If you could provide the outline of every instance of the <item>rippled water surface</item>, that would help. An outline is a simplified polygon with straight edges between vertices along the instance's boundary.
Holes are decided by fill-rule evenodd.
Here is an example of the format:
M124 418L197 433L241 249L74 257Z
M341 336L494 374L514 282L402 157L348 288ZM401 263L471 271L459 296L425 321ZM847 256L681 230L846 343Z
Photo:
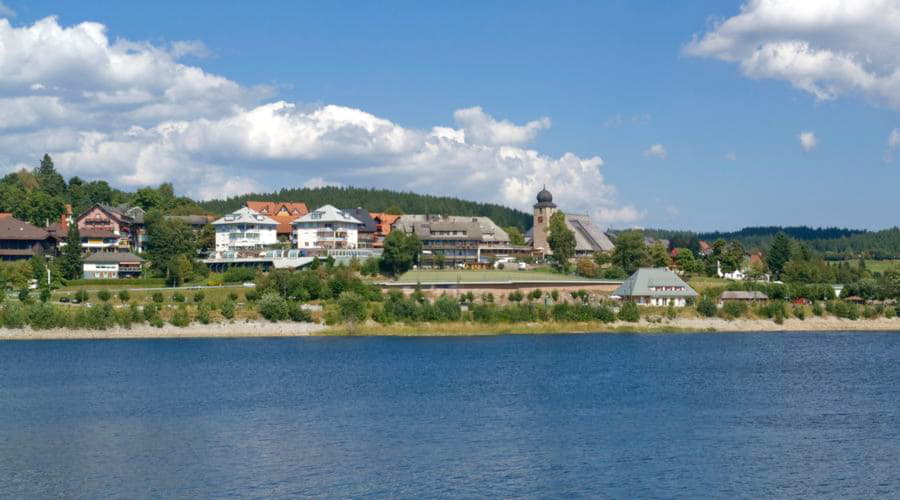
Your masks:
M318 496L467 497L500 496L564 497L900 496L900 333L765 334L510 336L475 338L335 338L208 340L29 341L0 343L0 497L99 497Z

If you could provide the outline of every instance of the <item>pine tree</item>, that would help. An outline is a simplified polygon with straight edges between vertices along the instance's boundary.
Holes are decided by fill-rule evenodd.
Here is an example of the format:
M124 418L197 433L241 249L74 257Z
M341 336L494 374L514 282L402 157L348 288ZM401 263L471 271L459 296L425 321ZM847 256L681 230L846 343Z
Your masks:
M769 268L777 280L780 279L782 273L785 265L791 258L792 254L791 241L789 237L783 232L778 232L773 240L766 259Z
M66 240L66 245L63 249L61 261L61 269L63 274L66 279L80 279L83 275L83 262L81 240L77 224L72 223L69 227Z

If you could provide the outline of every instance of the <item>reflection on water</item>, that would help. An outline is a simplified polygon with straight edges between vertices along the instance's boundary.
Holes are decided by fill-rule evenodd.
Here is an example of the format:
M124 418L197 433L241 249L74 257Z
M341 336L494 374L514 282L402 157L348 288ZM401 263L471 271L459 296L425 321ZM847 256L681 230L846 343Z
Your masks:
M889 333L794 334L571 335L428 339L350 338L75 341L0 342L0 492L3 496L164 497L240 495L313 496L615 496L865 496L897 494L900 482L900 335Z

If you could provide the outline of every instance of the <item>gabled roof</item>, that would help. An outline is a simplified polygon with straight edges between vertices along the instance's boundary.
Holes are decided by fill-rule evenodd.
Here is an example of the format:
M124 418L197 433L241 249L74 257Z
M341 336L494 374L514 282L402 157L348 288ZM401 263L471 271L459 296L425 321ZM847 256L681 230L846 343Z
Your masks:
M372 233L377 232L378 225L369 212L361 208L357 208L353 209L345 209L344 212L360 221L361 224L359 228L359 232Z
M640 296L647 297L695 297L699 295L673 272L665 268L640 268L611 294L622 297ZM683 290L651 290L657 287L679 287Z
M758 291L723 291L720 296L720 300L768 300L768 296L762 292Z
M16 219L12 217L9 217L0 219L0 240L17 240L38 241L45 240L49 237L49 233L45 230L35 226L27 222Z
M295 220L292 224L296 224L306 222L320 223L327 222L334 222L352 224L361 224L361 221L349 214L330 205L325 205Z
M130 252L95 252L97 253L92 253L84 259L84 262L95 263L131 263L136 262L140 263L144 262L144 259Z
M292 231L291 224L293 221L309 212L305 203L301 202L258 201L248 201L245 204L247 207L269 217L278 222L277 232L283 234L288 234Z
M475 240L492 243L509 243L509 235L488 217L450 216L428 215L415 214L401 216L395 224L394 230L401 230L407 233L415 233L420 239L441 240ZM455 232L464 234L446 234Z
M614 245L607 236L592 221L588 215L580 214L566 214L565 219L567 227L574 233L576 242L576 251L585 252L610 251L614 250Z
M246 207L242 207L236 211L212 222L212 225L248 224L257 224L277 226L278 222L251 209Z

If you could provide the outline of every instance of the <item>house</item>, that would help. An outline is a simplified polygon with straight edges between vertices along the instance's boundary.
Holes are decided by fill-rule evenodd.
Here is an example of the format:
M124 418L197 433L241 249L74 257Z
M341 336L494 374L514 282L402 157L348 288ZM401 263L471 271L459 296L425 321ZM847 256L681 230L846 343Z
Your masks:
M420 264L427 266L433 266L439 264L439 259L443 259L444 263L451 266L490 265L488 254L510 247L508 234L487 217L423 215L403 215L395 222L393 230L416 235L422 243L423 249Z
M374 235L374 248L382 248L384 240L390 233L395 222L399 219L400 215L389 214L385 213L370 213L370 215L375 222L376 226L376 231Z
M247 207L243 207L238 210L212 222L215 230L216 251L259 249L278 243L277 230L278 222Z
M575 256L588 256L598 252L608 252L614 250L614 245L607 235L596 226L587 214L565 213L565 221L567 228L574 233L576 245ZM531 240L534 250L543 255L548 255L552 253L548 242L550 218L557 212L557 206L553 201L553 196L545 187L537 195L537 203L533 206L533 226L526 234L526 238Z
M246 207L272 219L278 223L277 231L277 235L285 239L291 239L293 232L292 223L309 212L306 204L302 202L259 201L252 201L248 200L245 204Z
M195 233L200 231L207 225L212 223L215 219L214 217L205 215L168 215L164 217L169 220L179 220L190 226Z
M361 221L344 211L338 209L331 205L325 205L299 218L292 223L294 230L293 240L299 249L354 249L358 247L359 228Z
M358 228L358 239L357 248L374 248L377 230L378 230L377 224L369 212L361 208L343 210L343 212L360 221Z
M76 221L81 236L83 248L88 251L133 251L141 252L144 240L143 221L144 211L138 207L113 207L101 204L96 204L79 216Z
M713 249L711 245L706 241L700 240L698 244L699 249L698 252L701 256L706 257L713 253Z
M130 252L96 252L89 255L84 259L83 266L83 275L84 279L115 279L140 277L142 273L142 266L145 260Z
M768 296L762 292L756 291L723 291L719 298L719 303L723 303L732 301L741 302L764 302L768 300Z
M695 291L673 272L665 268L640 268L611 294L626 301L631 301L640 305L684 307L689 299L693 299L699 295Z
M12 260L29 259L35 255L55 253L55 241L46 230L35 226L27 222L10 217L0 218L0 260L7 261Z

